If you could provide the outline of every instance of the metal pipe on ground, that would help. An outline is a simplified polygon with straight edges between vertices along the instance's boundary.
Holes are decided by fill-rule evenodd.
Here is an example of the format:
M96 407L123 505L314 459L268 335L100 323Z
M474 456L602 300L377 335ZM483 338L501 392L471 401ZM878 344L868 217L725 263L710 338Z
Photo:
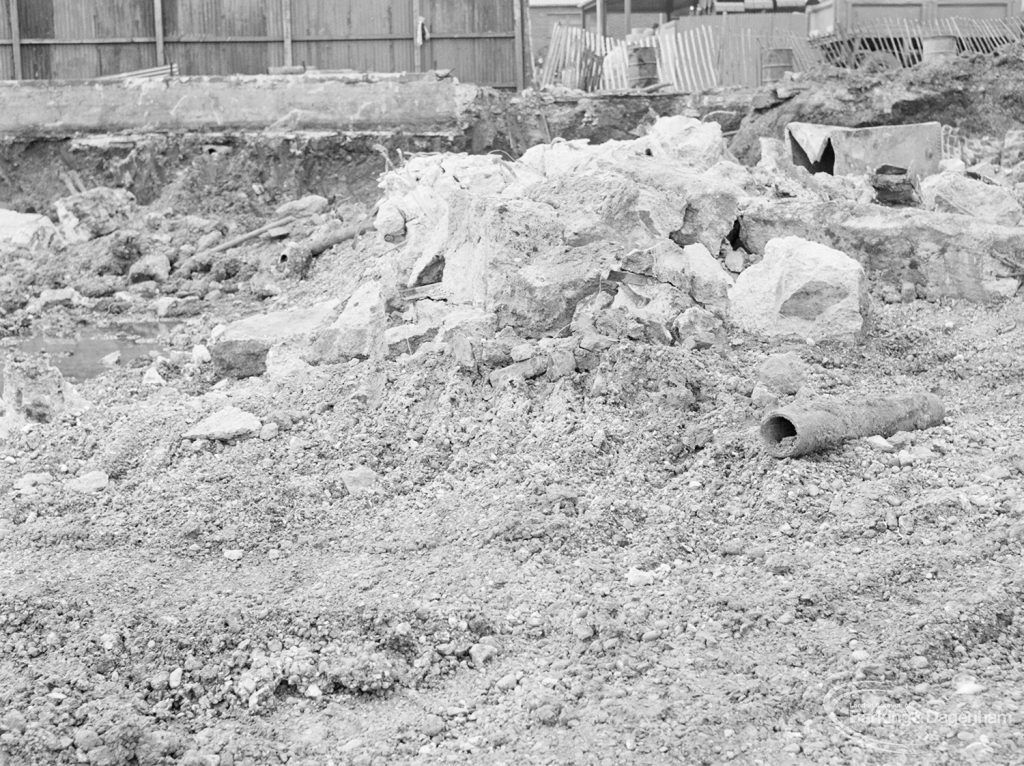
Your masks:
M831 448L851 439L875 435L889 436L899 431L921 430L942 424L945 413L944 405L937 396L927 393L916 393L900 396L872 398L857 402L824 400L807 404L796 404L771 411L762 421L760 429L761 435L769 454L777 458L796 457Z

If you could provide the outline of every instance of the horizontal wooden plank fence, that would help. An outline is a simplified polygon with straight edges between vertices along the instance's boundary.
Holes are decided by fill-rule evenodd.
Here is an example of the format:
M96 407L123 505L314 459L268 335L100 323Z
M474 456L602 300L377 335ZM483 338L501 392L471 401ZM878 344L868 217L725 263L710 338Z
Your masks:
M529 55L526 49L525 0L0 0L0 79L87 79L176 64L182 75L265 74L270 67L306 66L323 70L348 69L383 72L410 72L449 68L460 80L499 87L525 87Z

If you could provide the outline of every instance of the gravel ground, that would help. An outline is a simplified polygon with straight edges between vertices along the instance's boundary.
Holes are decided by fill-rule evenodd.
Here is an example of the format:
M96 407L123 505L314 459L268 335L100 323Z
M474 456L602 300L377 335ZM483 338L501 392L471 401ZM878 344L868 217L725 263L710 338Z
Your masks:
M0 448L0 764L647 763L1017 763L1024 762L1021 545L1024 541L1022 365L1024 306L1019 298L995 308L925 302L877 306L874 331L862 347L768 343L734 332L727 346L698 351L633 343L605 351L594 369L553 383L533 381L497 392L441 354L320 368L278 381L259 379L215 385L204 371L184 364L160 389L141 386L141 369L114 370L80 387L94 407L81 416L37 428ZM760 413L751 400L758 364L779 350L796 352L811 368L802 396L933 390L947 402L946 425L893 438L894 452L882 452L863 440L813 458L778 461L764 455L755 432ZM181 440L186 429L228 402L277 425L261 437L226 445ZM106 471L111 485L98 494L74 493L67 479L91 470ZM213 320L186 323L175 341L187 350ZM344 472L362 467L377 473L368 488Z

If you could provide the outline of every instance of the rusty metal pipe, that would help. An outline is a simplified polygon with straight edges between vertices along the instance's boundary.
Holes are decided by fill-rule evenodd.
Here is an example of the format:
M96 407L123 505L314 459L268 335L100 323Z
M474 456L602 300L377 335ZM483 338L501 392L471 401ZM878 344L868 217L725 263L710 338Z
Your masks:
M925 429L942 423L945 412L943 403L937 396L927 393L917 393L900 396L873 398L853 403L833 400L822 400L804 405L796 404L770 411L761 422L760 433L770 455L779 458L800 456L836 446L850 439L874 435L889 436L897 432Z

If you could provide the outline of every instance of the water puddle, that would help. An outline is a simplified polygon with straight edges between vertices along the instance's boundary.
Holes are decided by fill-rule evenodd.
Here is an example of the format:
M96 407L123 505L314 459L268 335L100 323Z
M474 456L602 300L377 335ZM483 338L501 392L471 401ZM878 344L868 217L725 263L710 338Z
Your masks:
M109 369L100 360L114 352L121 352L120 366L129 366L135 360L149 356L151 351L164 352L168 345L170 336L178 322L141 322L82 328L74 337L59 336L43 333L23 338L10 338L0 341L2 351L28 355L47 354L51 363L58 368L68 381L77 382L94 377Z

